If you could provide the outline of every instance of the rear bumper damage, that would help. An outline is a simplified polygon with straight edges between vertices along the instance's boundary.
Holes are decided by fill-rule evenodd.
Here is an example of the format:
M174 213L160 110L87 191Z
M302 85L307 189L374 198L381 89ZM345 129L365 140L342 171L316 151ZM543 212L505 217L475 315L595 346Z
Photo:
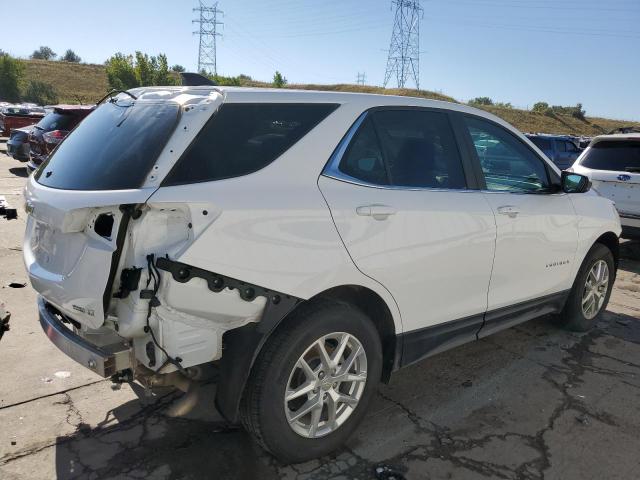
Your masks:
M60 314L40 296L38 300L39 319L42 328L49 340L68 356L104 378L108 378L121 371L134 368L133 351L129 343L108 329L82 334L76 329L72 329L71 322Z

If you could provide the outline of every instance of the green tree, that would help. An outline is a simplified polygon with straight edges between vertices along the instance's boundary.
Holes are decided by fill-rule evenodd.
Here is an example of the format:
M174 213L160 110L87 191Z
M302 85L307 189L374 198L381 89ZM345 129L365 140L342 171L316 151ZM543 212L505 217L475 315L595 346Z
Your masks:
M125 90L139 86L136 74L134 60L132 56L118 52L107 60L105 63L108 82L111 88L119 90Z
M181 73L181 72L185 72L185 68L182 65L176 64L171 67L171 71Z
M20 86L24 76L24 64L19 60L12 57L5 53L5 54L0 55L0 99L11 102L16 102L20 100Z
M58 103L58 94L54 87L51 84L35 80L30 80L27 85L23 97L24 100L41 105L49 105Z
M485 105L489 106L494 104L493 100L489 97L483 96L485 97L478 97L471 99L468 103L471 105Z
M41 46L31 54L31 59L48 60L54 60L57 55L50 47L46 46Z
M69 49L68 49L63 56L62 55L61 61L73 63L80 63L81 61L81 57L76 54L73 50Z
M279 88L283 88L288 82L286 78L278 71L276 71L273 77L273 81L272 83L274 87Z
M159 54L157 58L153 57L155 61L153 63L154 67L153 78L153 84L161 86L174 85L175 83L174 77L170 76L169 71L168 65L167 58L165 54Z
M549 108L548 102L544 102L540 101L542 102L537 102L533 105L532 110L534 112L538 113L545 114Z
M146 54L139 51L135 51L135 73L138 84L138 86L149 86L153 85L153 73L152 56L151 58Z

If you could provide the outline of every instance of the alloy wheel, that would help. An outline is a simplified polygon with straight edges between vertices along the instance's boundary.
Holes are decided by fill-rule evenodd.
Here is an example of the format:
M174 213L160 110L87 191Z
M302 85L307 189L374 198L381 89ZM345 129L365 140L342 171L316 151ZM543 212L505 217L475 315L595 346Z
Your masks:
M336 430L346 421L356 408L365 389L367 377L367 358L363 346L355 336L344 332L335 332L323 336L311 344L299 358L289 376L284 399L284 406L287 420L291 428L299 435L306 438L316 438L324 436Z
M591 268L585 282L582 298L582 312L585 318L590 320L598 314L604 303L608 289L609 281L609 269L607 263L603 260L598 260Z

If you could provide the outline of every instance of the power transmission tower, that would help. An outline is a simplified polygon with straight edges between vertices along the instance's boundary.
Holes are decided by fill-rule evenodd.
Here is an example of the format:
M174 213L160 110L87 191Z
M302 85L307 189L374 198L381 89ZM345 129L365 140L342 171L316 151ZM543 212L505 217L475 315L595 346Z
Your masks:
M211 68L214 75L217 75L216 54L216 41L221 35L217 30L218 25L224 25L218 19L218 14L224 14L218 7L218 2L214 3L213 6L206 6L202 0L199 0L199 7L192 10L199 13L199 17L191 22L199 24L199 30L192 33L199 35L198 73L207 67Z
M357 84L359 85L363 85L363 87L366 83L366 72L360 73L359 71L357 74Z
M418 0L393 0L391 4L395 6L394 22L383 86L386 87L391 77L395 75L398 87L404 89L408 76L412 78L419 91L419 24L423 13L423 9Z

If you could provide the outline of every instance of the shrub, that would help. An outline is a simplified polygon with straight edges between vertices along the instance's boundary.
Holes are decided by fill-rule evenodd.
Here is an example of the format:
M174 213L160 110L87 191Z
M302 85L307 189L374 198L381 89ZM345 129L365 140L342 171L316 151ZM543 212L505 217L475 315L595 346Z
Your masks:
M533 106L532 111L538 113L544 114L549 108L549 107L548 103L544 102L536 102Z
M81 57L76 54L73 50L69 49L68 49L63 56L62 55L61 61L73 63L80 63L81 61Z
M135 56L129 55L125 55L119 52L108 59L105 63L108 82L111 87L118 90L123 90L143 86L173 85L176 83L175 79L169 72L168 64L166 55L160 54L156 57L145 54L137 50Z
M50 47L46 46L42 46L33 52L31 56L32 59L45 60L54 60L57 55Z
M5 53L0 55L0 99L12 102L16 102L20 100L20 85L24 76L24 64L19 60L12 57Z
M171 67L171 71L181 73L181 72L185 72L185 68L181 65L177 64Z
M279 88L283 88L288 82L286 78L278 71L276 71L273 78L273 82L272 83L274 87Z
M489 97L484 96L486 97L478 97L471 99L468 103L471 105L485 105L489 106L494 105L494 104L493 100Z
M27 85L24 92L23 99L29 102L32 102L41 105L49 105L58 103L59 99L58 94L54 87L51 84L35 80L30 80Z

